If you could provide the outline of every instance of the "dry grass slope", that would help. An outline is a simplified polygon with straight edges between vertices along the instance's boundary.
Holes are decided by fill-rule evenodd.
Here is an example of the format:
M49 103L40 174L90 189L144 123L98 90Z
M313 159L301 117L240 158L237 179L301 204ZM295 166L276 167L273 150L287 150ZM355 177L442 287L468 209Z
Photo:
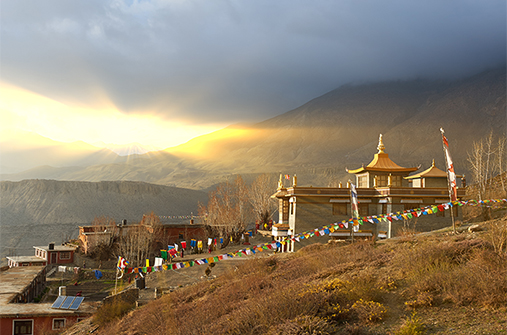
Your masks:
M363 242L350 245L320 244L311 245L293 254L286 254L248 261L238 268L214 280L180 289L134 311L119 321L113 321L97 330L99 334L421 334L451 334L502 333L506 328L507 278L505 245L500 249L494 246L490 233L486 230L478 233L463 232L456 235L445 233L407 236L381 244ZM507 216L495 221L481 224L486 228L507 230Z

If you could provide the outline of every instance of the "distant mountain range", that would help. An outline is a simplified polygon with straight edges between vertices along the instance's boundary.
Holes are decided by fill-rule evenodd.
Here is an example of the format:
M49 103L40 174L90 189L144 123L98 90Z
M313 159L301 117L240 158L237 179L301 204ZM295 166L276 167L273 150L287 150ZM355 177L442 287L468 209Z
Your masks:
M92 144L95 146L108 149L112 151L121 156L126 156L138 154L143 154L154 151L158 151L162 149L154 146L149 146L143 145L139 143L131 143L123 145L119 145L111 143L97 142Z
M81 141L70 143L55 141L32 132L18 131L13 132L12 141L0 143L0 158L1 166L0 170L2 174L11 173L18 173L23 171L41 166L51 166L55 168L74 166L85 166L97 164L107 164L124 162L126 158L119 155L108 149L99 148Z
M44 162L28 170L18 173L0 175L1 180L44 179L83 181L127 180L197 189L205 189L235 174L242 174L248 179L260 173L285 174L298 174L298 185L325 185L332 180L346 181L349 177L344 168L356 168L368 163L375 153L379 134L383 134L386 151L399 165L429 167L433 158L441 169L444 164L439 128L443 127L449 140L457 172L468 174L467 154L473 143L492 131L497 135L506 135L506 69L502 68L489 71L464 79L452 81L430 81L426 80L396 81L343 86L311 101L298 108L268 120L252 125L232 126L214 133L199 137L179 146L145 154L121 157L105 149L76 156L73 163L57 165L34 156L34 162Z
M129 181L90 182L43 180L25 180L18 182L0 181L0 265L6 265L5 255L33 255L33 245L46 245L50 242L63 242L78 235L78 226L90 225L95 217L106 216L114 219L118 223L125 218L129 224L141 221L143 214L154 213L162 218L162 223L171 223L190 222L188 218L181 219L192 214L197 215L198 203L207 203L207 192Z
M113 218L118 222L124 219L139 222L144 214L154 213L160 216L186 216L193 213L197 216L198 202L207 203L207 192L130 181L88 182L47 180L26 180L18 182L0 181L0 207L2 226L16 225L16 222L26 224L73 223L90 224L95 217L106 216Z

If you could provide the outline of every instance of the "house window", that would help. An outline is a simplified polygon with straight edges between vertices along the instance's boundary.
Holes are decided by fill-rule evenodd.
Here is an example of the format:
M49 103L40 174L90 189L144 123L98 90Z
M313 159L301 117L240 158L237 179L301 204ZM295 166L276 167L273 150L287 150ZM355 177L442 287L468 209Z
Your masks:
M179 232L178 237L180 240L184 240L184 233L183 232Z
M68 252L60 252L59 255L60 260L67 260L71 258L71 253L67 251Z
M14 320L13 323L13 334L16 335L32 335L33 333L33 320Z
M54 320L53 318L53 322L52 329L54 330L58 329L62 329L65 328L66 320L67 319L61 318L57 319L56 317Z
M346 216L347 214L347 204L345 203L333 203L333 215L342 215Z

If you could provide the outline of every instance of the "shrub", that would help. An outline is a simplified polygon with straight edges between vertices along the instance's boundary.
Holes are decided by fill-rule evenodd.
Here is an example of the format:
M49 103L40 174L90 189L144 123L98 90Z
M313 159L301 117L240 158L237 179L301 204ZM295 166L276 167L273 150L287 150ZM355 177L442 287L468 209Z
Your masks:
M369 301L361 299L353 304L351 308L353 310L357 313L358 317L361 321L368 322L377 322L382 320L385 316L387 312L387 308L383 304L373 301Z
M419 316L414 312L413 312L410 318L407 318L404 323L400 328L399 330L395 332L395 335L422 335L426 333L426 330Z
M485 234L485 239L493 245L494 251L500 254L507 248L507 217L496 220L491 221L487 226L487 230Z

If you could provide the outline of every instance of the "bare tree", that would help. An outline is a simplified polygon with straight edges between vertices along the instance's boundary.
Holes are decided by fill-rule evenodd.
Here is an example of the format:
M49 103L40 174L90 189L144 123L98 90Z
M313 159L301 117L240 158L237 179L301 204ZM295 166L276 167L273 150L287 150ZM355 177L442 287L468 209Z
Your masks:
M486 138L474 143L473 144L472 152L468 154L468 160L470 164L472 172L472 181L475 185L476 194L479 200L483 200L486 195L486 191L490 188L491 178L494 172L493 170L492 157L494 155L493 146L493 133L491 132Z
M273 194L276 187L276 182L275 178L271 175L267 174L263 174L258 176L255 181L251 184L249 194L249 199L252 206L253 211L255 218L262 226L264 223L268 223L276 209L276 200L271 198L272 193Z
M472 151L468 155L468 161L470 164L472 175L472 184L468 189L471 196L483 200L489 197L502 196L506 196L505 173L505 166L506 156L505 146L506 140L505 136L500 137L495 147L493 132L490 132L490 134L479 141L473 143ZM484 219L490 219L489 209L483 207L482 212Z
M506 179L507 175L505 173L505 166L507 159L507 153L505 148L506 146L507 139L504 135L498 139L498 142L496 151L495 168L500 176L500 181L502 193L502 197L507 196Z
M146 257L147 259L150 255L153 238L153 234L149 231L145 225L139 224L135 224L121 229L124 230L119 238L118 244L119 246L119 255L125 258L133 267L144 266Z
M209 233L213 236L220 236L225 237L224 241L228 241L230 236L237 242L244 232L251 213L247 195L247 188L242 178L238 175L233 182L227 181L218 185L217 188L209 193L208 205L199 204L199 215L201 219L209 228Z
M118 239L118 254L127 259L130 263L132 267L144 266L146 259L152 256L154 241L163 238L163 231L160 218L153 212L149 214L145 214L139 224L135 224L120 228L120 231Z

